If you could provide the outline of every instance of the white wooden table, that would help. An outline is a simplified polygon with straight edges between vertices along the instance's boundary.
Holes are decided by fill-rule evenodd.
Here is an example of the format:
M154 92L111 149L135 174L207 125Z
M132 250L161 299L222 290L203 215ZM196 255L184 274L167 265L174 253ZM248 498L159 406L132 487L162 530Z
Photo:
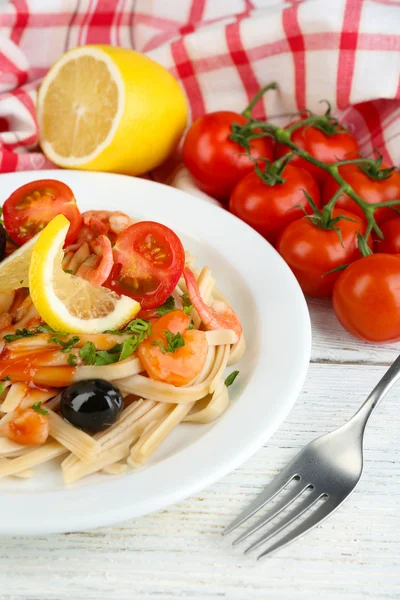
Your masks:
M229 600L278 599L359 600L387 598L400 599L400 387L393 389L372 418L365 439L365 470L363 478L353 495L337 513L306 537L267 560L257 563L252 556L245 557L221 535L223 528L300 448L313 438L343 423L355 410L400 350L400 344L388 346L367 345L354 340L340 328L325 301L311 301L310 305L314 337L312 361L304 388L292 412L278 431L253 458L214 486L176 506L138 520L86 533L29 538L0 539L0 600L134 600L225 599Z

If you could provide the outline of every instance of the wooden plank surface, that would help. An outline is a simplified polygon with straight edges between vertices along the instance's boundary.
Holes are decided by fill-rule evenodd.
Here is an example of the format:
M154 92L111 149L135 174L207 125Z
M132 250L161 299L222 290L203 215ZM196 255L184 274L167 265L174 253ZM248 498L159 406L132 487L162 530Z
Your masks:
M331 600L400 599L400 428L399 387L392 390L372 418L365 437L365 471L361 483L346 504L327 521L301 540L267 560L257 563L253 555L242 557L242 547L232 549L229 540L221 536L222 529L309 440L342 424L356 409L384 372L385 366L396 356L400 346L382 347L364 344L347 336L335 321L325 302L313 300L311 307L314 336L312 364L303 390L292 412L279 430L252 459L209 489L173 507L138 520L89 532L28 538L0 539L0 599L5 600L121 600L224 599L231 600L320 598Z

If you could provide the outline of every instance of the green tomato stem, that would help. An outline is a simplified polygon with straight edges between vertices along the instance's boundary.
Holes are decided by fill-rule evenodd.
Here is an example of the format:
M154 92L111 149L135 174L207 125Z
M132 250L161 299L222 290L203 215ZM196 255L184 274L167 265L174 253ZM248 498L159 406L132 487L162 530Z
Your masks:
M349 183L340 175L338 167L347 161L338 161L337 163L329 164L323 162L315 158L305 150L297 146L291 139L291 131L272 124L259 121L253 121L247 125L253 128L262 129L266 134L271 135L279 142L284 144L302 158L308 162L318 167L330 175L339 185L340 189L340 193L345 193L361 208L365 215L367 220L367 231L375 231L379 237L383 238L382 232L376 222L374 215L374 211L378 208L385 206L393 207L400 205L400 199L382 203L368 204L362 197L357 194ZM364 236L366 240L369 236Z
M277 86L276 82L272 82L260 89L258 93L256 94L249 104L241 114L245 117L249 119L251 118L251 113L254 107L264 94L266 91L277 88Z

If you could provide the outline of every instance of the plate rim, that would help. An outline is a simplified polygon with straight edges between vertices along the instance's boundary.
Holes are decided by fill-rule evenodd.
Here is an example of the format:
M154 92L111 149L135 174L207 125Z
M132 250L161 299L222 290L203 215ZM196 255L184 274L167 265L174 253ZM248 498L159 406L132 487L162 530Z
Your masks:
M31 514L38 514L30 503L33 495L33 503L38 505L38 498L46 507L46 515L43 521L23 519L17 523L9 518L0 522L0 535L32 535L80 531L108 525L128 519L140 517L179 502L211 485L241 465L249 458L271 437L286 418L298 397L307 374L311 353L311 322L306 300L297 281L287 265L274 249L254 230L234 216L218 207L184 191L152 180L110 173L66 170L25 171L1 174L3 182L5 178L18 180L17 185L22 185L23 179L32 180L53 178L63 180L69 185L73 186L69 179L120 179L125 181L140 182L139 186L156 186L161 194L175 196L178 204L189 201L193 203L194 208L231 222L233 229L242 229L247 236L251 236L258 247L261 243L276 255L277 263L296 293L295 311L299 318L299 335L302 341L302 352L297 359L297 371L292 381L291 390L286 392L284 408L279 409L277 418L272 424L259 428L252 441L249 441L241 451L231 455L212 469L206 472L200 471L200 477L189 479L183 486L173 489L152 499L148 506L139 508L130 504L113 508L95 510L89 514L68 516L54 511L53 501L55 496L74 501L77 496L85 490L94 490L111 485L117 491L123 491L124 487L128 489L133 477L118 477L105 483L47 491L28 491ZM180 464L184 453L192 454L197 445L202 445L205 438L213 431L212 427L202 436L183 450L160 461L168 467L170 461ZM0 508L4 515L7 508L7 498L16 505L17 510L22 497L26 498L26 494L18 492L0 491ZM245 395L251 381L240 396Z

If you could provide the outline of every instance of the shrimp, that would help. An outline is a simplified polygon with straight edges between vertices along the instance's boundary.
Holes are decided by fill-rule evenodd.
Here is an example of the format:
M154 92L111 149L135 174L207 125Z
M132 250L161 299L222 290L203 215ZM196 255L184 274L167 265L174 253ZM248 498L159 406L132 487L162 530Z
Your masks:
M146 371L152 379L164 382L176 386L181 386L185 385L197 377L202 370L207 357L208 345L205 332L196 330L188 330L190 319L183 311L174 310L160 317L153 325L151 335L141 343L138 349L138 355ZM183 338L183 345L174 350L165 350L167 347L166 330L175 335L179 333Z
M183 273L188 293L190 300L207 330L226 329L230 329L234 331L237 337L236 342L239 341L242 334L242 327L239 319L235 312L229 305L222 301L214 301L211 306L207 306L201 297L195 276L189 268L185 267Z
M87 211L82 215L83 219L83 226L80 235L78 236L78 240L87 241L91 241L100 235L108 235L114 242L117 235L130 226L133 222L131 218L123 212L117 211Z
M31 408L15 411L15 416L4 424L2 428L2 433L9 439L19 444L25 445L42 444L47 440L49 433L49 425L47 415L41 414Z
M104 235L100 235L96 240L93 246L95 254L90 255L79 267L76 274L90 282L93 285L101 286L106 281L110 274L114 263L111 243L108 237Z
M133 220L123 212L117 211L87 211L82 214L83 224L81 228L77 239L75 243L64 248L64 252L68 254L72 252L76 252L83 244L87 243L91 246L100 235L107 235L114 244L118 235L124 230L133 224Z

